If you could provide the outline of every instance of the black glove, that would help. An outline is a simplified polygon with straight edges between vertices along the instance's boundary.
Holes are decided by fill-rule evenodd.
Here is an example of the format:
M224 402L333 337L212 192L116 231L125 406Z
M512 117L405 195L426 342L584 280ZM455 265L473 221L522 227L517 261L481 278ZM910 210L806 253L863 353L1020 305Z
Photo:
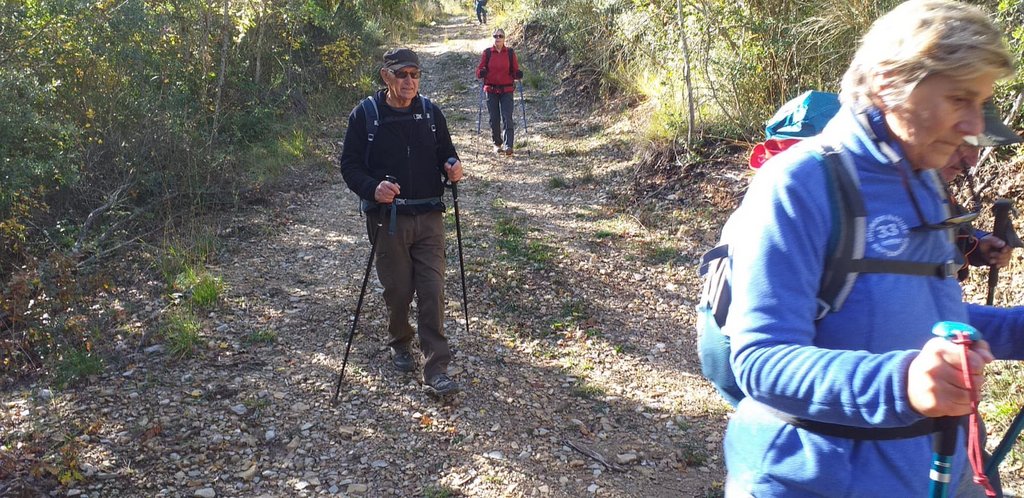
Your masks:
M515 73L514 79L516 79L518 80L523 78L523 73L521 70L517 70Z
M481 78L481 79L486 77L488 72L487 69L488 68L483 68L479 70L479 78Z

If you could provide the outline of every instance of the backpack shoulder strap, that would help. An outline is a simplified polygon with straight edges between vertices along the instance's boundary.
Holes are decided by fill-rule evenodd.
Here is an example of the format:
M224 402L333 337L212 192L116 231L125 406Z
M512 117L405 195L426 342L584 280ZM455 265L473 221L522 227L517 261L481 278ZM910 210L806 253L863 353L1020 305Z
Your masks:
M514 53L513 48L509 47L507 48L508 54L508 68L510 76L514 76L513 63Z
M376 102L373 96L371 95L362 100L361 103L366 119L366 126L368 138L368 142L372 143L374 140L376 132L380 124L379 118L379 114Z
M369 159L370 153L380 121L379 114L375 98L371 95L362 100L360 105L363 109L365 117L367 134L367 143L364 155L364 164L369 165Z
M829 192L830 208L833 225L828 247L828 256L825 262L821 285L818 296L819 308L817 319L821 319L829 312L839 310L852 288L857 275L850 263L855 260L862 260L864 256L866 225L866 211L857 178L851 164L842 156L842 152L828 145L823 145L821 155L824 163L827 187Z
M819 309L817 319L823 318L827 313L839 311L852 289L857 276L862 273L884 273L934 277L942 279L955 277L960 265L953 261L941 263L865 258L867 222L865 205L856 171L851 159L842 151L825 145L822 150L832 208L833 230L830 240L830 249L818 297Z
M484 50L484 68L485 68L489 69L489 65L492 52L492 49L493 48L489 47Z
M423 110L423 114L436 141L436 129L433 111L433 107L431 102L426 96L420 95L421 102Z

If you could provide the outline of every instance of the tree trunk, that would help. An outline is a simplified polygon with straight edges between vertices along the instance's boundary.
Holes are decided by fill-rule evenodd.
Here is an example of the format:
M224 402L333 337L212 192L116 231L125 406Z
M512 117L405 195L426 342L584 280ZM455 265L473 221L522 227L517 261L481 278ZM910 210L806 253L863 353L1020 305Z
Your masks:
M262 49L264 26L265 12L266 2L260 2L258 13L257 12L256 27L257 32L256 47L255 72L254 77L255 88L259 88L262 69Z
M230 0L223 0L223 12L221 58L220 71L219 75L215 100L215 106L210 135L209 141L212 143L217 133L219 117L221 106L223 90L225 84L227 63L230 38L230 29L231 21L229 15Z
M680 36L680 46L684 61L684 79L686 90L688 109L688 118L687 141L688 145L692 143L693 134L693 130L695 126L695 106L692 89L691 71L688 44L682 12L682 0L677 0L677 13Z

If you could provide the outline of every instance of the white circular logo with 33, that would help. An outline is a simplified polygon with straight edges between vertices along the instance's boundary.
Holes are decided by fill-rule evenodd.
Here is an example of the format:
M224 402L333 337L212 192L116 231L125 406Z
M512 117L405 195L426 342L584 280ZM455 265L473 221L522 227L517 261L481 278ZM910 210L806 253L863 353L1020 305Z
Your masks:
M872 249L886 256L897 256L904 252L909 244L908 227L903 219L894 215L882 215L872 220L867 228L866 239Z

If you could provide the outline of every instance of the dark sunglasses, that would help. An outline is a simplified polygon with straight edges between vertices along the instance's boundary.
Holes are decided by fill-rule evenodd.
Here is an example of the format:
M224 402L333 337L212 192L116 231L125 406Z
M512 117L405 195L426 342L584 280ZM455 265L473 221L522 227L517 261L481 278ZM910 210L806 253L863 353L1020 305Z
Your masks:
M421 75L421 71L417 70L413 71L401 71L389 70L396 78L401 79L411 78L416 80L420 79Z
M901 165L896 165L898 171L901 177L902 184L910 199L915 212L919 220L920 225L911 229L915 231L934 230L945 230L958 228L974 221L981 214L977 212L955 215L937 223L930 223L925 220L922 210L910 185L907 174Z
M505 38L505 35L501 34L496 34L492 36L496 39L500 39Z

